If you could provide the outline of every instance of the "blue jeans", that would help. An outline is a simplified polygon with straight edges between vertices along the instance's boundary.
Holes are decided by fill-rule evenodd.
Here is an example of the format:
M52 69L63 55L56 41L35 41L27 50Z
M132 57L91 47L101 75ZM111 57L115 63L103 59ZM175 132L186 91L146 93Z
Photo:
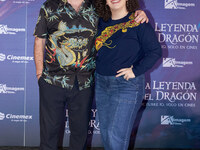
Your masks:
M128 150L129 141L132 129L136 116L137 112L141 106L144 95L145 89L145 79L144 75L139 76L135 78L129 79L129 81L125 80L122 76L117 78L114 76L103 76L96 73L96 87L95 85L96 104L97 110L99 117L101 134L102 140L105 150Z

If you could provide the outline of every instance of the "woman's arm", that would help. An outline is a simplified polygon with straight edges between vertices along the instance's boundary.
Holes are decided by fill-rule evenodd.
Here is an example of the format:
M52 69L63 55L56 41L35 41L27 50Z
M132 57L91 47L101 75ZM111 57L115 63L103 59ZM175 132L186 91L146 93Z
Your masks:
M141 50L143 50L144 54L140 62L136 65L134 66L133 64L133 69L132 69L135 76L138 76L145 73L148 70L153 67L153 66L162 55L162 50L160 44L153 28L152 27L150 23L146 24L142 24L139 26L138 27L137 35L141 45Z
M144 53L143 56L139 62L137 62L137 65L133 65L133 66L129 68L125 68L121 69L116 73L119 73L115 76L118 77L124 75L124 79L128 80L130 78L134 78L140 75L145 73L148 70L153 67L153 66L162 55L162 51L161 47L154 30L150 24L149 23L147 24L140 24L138 27L137 36L138 34L138 39L141 45L141 51L145 52Z

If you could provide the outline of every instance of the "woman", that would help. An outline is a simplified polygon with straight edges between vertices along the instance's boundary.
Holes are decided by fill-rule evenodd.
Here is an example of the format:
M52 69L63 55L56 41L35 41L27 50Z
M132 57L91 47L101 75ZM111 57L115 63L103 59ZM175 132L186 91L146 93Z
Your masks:
M97 51L96 66L96 102L100 123L100 127L102 138L102 140L105 150L127 150L128 148L132 127L136 117L137 112L141 105L145 90L144 88L145 84L145 78L144 73L153 66L162 54L161 48L154 31L150 24L140 24L135 22L134 11L139 8L138 0L99 0L96 3L96 7L98 14L100 17L98 28L98 34L95 42L95 46Z

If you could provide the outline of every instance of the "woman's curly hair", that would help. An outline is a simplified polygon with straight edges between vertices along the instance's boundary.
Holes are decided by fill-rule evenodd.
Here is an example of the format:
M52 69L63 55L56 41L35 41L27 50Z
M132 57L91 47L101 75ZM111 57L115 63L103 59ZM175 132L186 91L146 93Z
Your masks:
M111 12L109 7L106 3L106 0L96 0L95 3L95 5L96 11L100 18L101 16L105 22L106 21L111 17ZM127 0L127 2L125 3L127 3L126 7L128 12L133 12L139 8L139 4L138 0Z

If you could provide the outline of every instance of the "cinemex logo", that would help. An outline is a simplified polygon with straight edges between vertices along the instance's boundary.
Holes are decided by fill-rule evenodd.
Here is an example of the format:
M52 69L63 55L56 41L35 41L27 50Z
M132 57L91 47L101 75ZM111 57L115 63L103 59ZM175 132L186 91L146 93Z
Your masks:
M164 4L166 10L167 9L186 9L188 7L195 7L195 3L178 3L178 0L165 0L165 6Z
M4 120L5 116L5 114L0 112L0 120Z
M191 119L175 119L174 116L172 116L162 115L161 118L161 125L182 125L184 123L190 123L191 121Z
M6 25L0 24L0 34L13 35L14 35L19 32L25 32L25 28L10 28Z
M19 91L24 91L24 87L7 87L7 85L5 84L0 84L0 94L14 94Z
M0 53L0 61L5 61L7 58L8 61L12 61L12 63L29 63L27 62L32 61L35 59L33 57L27 56L21 56L7 55L8 56L4 55L6 54Z
M16 4L28 4L35 1L36 0L14 0L13 3Z
M175 58L163 58L163 67L184 67L186 65L192 65L193 63L194 62L188 61L176 61Z
M18 115L8 114L4 115L6 114L0 112L0 120L2 120L6 119L10 120L14 122L27 122L28 120L32 120L32 115Z
M6 59L6 55L1 53L0 54L0 61L4 61Z

